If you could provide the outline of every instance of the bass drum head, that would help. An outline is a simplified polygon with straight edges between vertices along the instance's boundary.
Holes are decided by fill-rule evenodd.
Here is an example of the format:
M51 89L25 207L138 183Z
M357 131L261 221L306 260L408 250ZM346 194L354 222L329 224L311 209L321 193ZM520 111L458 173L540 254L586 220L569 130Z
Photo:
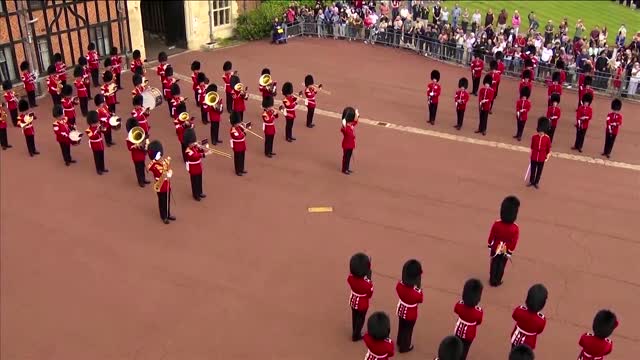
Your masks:
M142 93L143 99L143 107L146 109L153 109L161 105L163 101L162 93L159 89L155 88L150 88Z

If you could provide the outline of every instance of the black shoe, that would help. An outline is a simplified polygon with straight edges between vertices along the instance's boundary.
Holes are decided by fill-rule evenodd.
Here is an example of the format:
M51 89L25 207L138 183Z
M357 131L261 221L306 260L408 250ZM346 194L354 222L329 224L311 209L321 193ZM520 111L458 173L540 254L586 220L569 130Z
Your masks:
M14 146L10 145L6 145L8 146L3 147L3 150L6 150L7 148L11 148Z
M163 220L164 224L169 224L170 223L169 219L165 219Z
M582 149L578 149L578 152L581 153L582 153Z
M517 141L521 141L523 139L521 137L517 137Z
M103 172L101 171L97 171L98 176L99 175L103 175Z
M481 133L483 131L479 130L477 130L475 131L476 135L477 133Z
M176 219L176 217L171 215L169 217L168 215L168 220L175 221Z
M297 138L291 137L290 140L295 141L296 139Z
M610 154L608 154L604 155L608 158L610 158Z
M362 335L352 335L352 341L355 342L362 340Z
M272 154L265 154L266 157L271 158L272 158Z
M241 172L236 172L236 175L239 176L243 176L243 173Z
M34 155L38 155L41 153L38 151L34 151L33 153Z
M461 128L461 126L456 125L452 127L456 128L454 129L460 130Z
M249 173L245 170L242 170L241 172L242 174L246 174Z
M315 126L315 124L311 124L306 126L309 128L314 128Z
M199 197L202 198L206 198L206 194L200 194Z
M537 184L533 184L534 188L539 189L539 185Z
M103 169L102 171L103 173L107 173L110 171L107 169Z
M65 166L70 166L70 162L65 162Z
M414 348L414 347L412 344L408 349L404 350L399 350L399 353L407 353L413 350Z
M343 170L342 173L346 175L350 175L350 172L347 170Z
M290 139L286 139L287 142L291 142L294 140Z
M73 163L77 163L77 161L73 159L72 159L68 162Z
M145 184L143 183L139 183L139 187L144 188L145 186Z
M224 143L222 141L218 140L215 142L218 143L219 144L220 143Z
M192 197L195 199L193 200L200 201L201 201L201 198L197 196Z
M529 183L525 186L530 187L535 185L533 183Z
M518 137L518 135L515 135L511 138L517 139Z
M147 180L144 180L143 183L146 184L150 184L151 182Z

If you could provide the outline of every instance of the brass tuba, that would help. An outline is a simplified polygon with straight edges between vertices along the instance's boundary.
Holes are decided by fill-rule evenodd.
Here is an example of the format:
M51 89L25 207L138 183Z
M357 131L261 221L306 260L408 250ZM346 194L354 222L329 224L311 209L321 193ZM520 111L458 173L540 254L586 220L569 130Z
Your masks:
M142 127L138 126L136 126L131 129L128 134L127 140L134 144L139 145L146 137L146 133Z
M271 84L272 82L272 80L271 75L267 74L265 74L261 76L259 80L259 84L262 86L267 86Z
M214 106L219 102L220 98L219 94L217 92L213 91L209 92L205 95L204 103L209 106Z
M234 86L234 90L241 92L244 92L245 91L245 87L244 84L240 83L238 83Z

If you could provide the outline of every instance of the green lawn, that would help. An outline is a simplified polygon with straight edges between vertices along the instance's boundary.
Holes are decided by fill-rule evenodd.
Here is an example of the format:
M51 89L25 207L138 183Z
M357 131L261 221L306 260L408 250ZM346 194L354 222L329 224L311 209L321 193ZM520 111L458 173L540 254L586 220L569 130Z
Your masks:
M539 29L542 33L548 20L553 20L555 30L564 17L568 17L569 25L569 36L573 36L577 19L582 18L587 30L583 34L587 36L594 26L606 26L609 32L607 44L612 44L615 40L620 25L624 23L627 30L627 45L635 32L640 31L640 10L634 10L618 4L618 1L603 0L597 1L570 1L558 0L556 1L445 1L443 6L447 6L450 10L457 2L463 9L468 7L470 16L477 8L482 13L484 23L484 16L489 8L493 10L496 22L500 9L506 9L508 14L508 24L510 25L511 17L514 10L518 10L522 18L521 29L529 27L527 17L530 11L534 11L540 25Z

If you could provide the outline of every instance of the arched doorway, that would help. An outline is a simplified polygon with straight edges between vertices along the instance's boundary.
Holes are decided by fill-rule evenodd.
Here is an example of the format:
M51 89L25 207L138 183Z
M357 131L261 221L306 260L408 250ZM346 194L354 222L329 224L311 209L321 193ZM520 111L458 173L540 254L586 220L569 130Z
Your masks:
M145 0L141 0L140 7L145 45L148 54L152 57L160 51L175 50L170 52L172 52L187 48L185 21L184 1L180 0L163 1Z

